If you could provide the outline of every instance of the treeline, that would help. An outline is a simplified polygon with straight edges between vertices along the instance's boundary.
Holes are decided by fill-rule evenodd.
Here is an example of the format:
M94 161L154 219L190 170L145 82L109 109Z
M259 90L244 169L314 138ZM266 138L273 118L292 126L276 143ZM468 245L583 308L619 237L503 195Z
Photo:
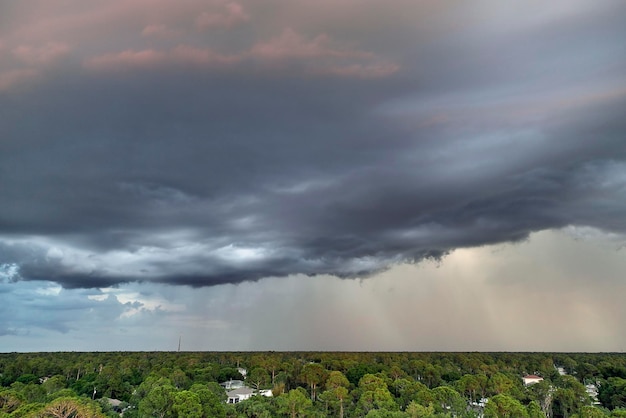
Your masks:
M120 417L187 417L254 418L283 417L366 417L370 418L441 417L580 417L626 417L626 354L554 353L403 353L307 352L126 352L85 353L0 353L0 417ZM218 383L233 379L244 380L239 368L246 370L245 384L255 390L271 389L274 397L256 396L235 404L226 404L226 392ZM521 377L528 374L541 376L544 381L525 387ZM584 385L595 385L599 393L595 403Z

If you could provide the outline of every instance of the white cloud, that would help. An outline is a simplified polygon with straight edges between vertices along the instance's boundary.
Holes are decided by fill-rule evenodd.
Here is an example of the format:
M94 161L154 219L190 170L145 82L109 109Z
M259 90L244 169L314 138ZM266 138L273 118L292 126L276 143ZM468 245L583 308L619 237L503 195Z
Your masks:
M4 263L0 265L0 280L4 280L9 281L14 280L19 277L19 266L15 263Z
M61 293L62 287L58 285L50 285L52 286L43 287L35 289L35 292L40 295L49 296L57 296Z

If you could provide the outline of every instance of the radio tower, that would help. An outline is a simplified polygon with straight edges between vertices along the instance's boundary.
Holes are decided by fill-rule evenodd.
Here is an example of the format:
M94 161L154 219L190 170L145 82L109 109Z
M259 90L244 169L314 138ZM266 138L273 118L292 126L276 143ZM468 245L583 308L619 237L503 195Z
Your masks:
M181 344L182 335L179 336L178 348L178 352L180 352Z

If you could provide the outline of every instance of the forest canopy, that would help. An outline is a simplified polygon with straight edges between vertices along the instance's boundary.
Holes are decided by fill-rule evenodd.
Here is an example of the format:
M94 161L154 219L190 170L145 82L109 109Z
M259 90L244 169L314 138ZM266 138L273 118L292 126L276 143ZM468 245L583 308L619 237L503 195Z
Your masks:
M0 353L0 417L224 417L398 417L615 417L626 416L626 355L613 353L523 353L283 352L60 352L56 353ZM240 400L228 396L225 381L242 385L251 396Z

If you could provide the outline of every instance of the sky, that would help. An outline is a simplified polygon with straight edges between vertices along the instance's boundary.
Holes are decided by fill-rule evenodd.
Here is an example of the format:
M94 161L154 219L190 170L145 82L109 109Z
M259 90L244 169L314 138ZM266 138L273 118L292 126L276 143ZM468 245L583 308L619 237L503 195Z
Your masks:
M176 350L180 337L182 350L626 351L626 311L621 297L626 289L626 18L623 0L496 1L386 0L184 0L0 1L0 351Z

